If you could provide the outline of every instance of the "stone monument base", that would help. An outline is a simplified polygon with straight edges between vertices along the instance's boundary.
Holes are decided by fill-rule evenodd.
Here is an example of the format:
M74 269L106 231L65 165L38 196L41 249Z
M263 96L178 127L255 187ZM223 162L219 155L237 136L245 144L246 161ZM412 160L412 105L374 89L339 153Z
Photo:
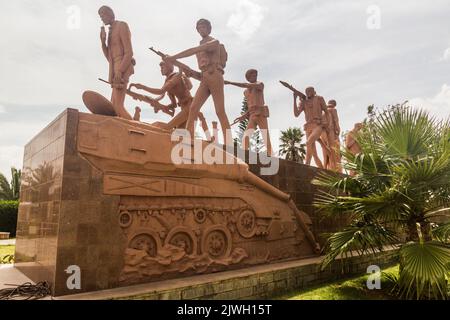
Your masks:
M318 256L319 246L312 231L312 221L306 213L298 209L292 197L251 172L248 165L223 150L221 146L196 140L194 145L209 151L219 158L231 158L232 162L196 163L192 157L183 153L186 162L178 163L173 160L173 151L180 146L190 148L192 144L175 141L169 132L150 124L114 117L83 113L73 109L67 109L25 146L17 231L15 266L35 282L49 281L54 296L94 291L244 268L281 261Z
M81 294L69 295L56 298L63 300L94 300L117 299L156 300L188 300L192 299L219 300L242 300L271 299L295 291L346 277L365 274L369 265L377 265L382 269L394 265L397 261L397 248L389 247L385 251L360 257L355 251L353 257L347 258L344 265L345 275L343 271L342 261L338 259L323 271L320 271L320 264L323 257L310 258L251 267L246 269L229 271L186 278L161 281L152 283Z

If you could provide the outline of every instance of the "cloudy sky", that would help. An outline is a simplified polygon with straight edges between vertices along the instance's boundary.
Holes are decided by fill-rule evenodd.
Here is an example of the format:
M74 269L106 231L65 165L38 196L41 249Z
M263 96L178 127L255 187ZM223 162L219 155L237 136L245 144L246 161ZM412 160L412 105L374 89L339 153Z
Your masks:
M100 50L99 33L101 24L96 10L105 3L115 10L117 19L127 21L131 29L137 68L132 81L158 87L163 81L158 68L159 58L147 50L150 45L172 54L197 44L200 38L195 30L195 22L201 17L207 18L213 22L213 36L226 45L229 57L225 78L242 82L247 68L258 68L260 79L266 84L265 97L271 111L270 128L281 130L294 126L304 126L304 117L294 118L292 110L292 94L279 84L278 79L290 82L300 90L312 84L326 100L337 99L342 130L348 130L365 116L367 105L374 104L379 107L408 100L429 110L438 117L448 117L450 113L450 32L449 24L450 8L448 0L436 0L432 3L418 0L394 1L342 0L338 1L316 0L249 0L203 1L170 0L158 1L119 0L113 1L77 0L0 0L0 44L0 171L8 176L10 166L22 167L23 146L68 106L86 112L81 100L82 91L89 89L110 96L109 88L98 81L98 77L107 77L107 63ZM239 114L242 100L242 89L226 87L226 106L230 121ZM165 115L155 115L150 108L144 107L143 121L168 120ZM210 101L202 108L209 122L216 119L212 104ZM126 105L131 112L136 104L133 100L127 100ZM185 59L192 67L196 66L195 59Z

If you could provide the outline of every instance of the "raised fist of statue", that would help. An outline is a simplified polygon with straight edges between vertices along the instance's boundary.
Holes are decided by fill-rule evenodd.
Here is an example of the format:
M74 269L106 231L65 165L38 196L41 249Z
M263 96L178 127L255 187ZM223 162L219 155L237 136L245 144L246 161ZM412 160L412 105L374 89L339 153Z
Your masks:
M102 43L105 44L106 44L106 31L104 26L101 27L100 38Z

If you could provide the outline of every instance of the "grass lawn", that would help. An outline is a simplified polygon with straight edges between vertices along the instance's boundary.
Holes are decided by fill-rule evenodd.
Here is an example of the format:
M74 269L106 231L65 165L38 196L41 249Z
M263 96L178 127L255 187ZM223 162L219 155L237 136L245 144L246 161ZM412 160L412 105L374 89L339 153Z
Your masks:
M7 255L14 255L15 247L15 245L0 245L0 261L2 261L2 258Z
M396 298L389 294L390 288L390 284L382 275L381 282L381 290L373 289L375 290L369 290L366 285L366 282L369 275L365 275L354 278L340 280L290 293L277 298L277 299L290 300L392 300ZM381 271L384 273L389 273L398 274L398 265Z

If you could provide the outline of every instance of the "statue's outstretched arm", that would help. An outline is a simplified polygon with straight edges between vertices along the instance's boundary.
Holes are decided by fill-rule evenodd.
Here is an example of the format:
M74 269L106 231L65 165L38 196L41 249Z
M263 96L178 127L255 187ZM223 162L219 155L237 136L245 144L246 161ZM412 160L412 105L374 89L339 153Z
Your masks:
M242 88L253 89L262 90L264 89L264 85L262 82L250 83L242 83L230 81L224 81L224 84L236 86Z
M211 50L219 46L219 41L217 40L213 40L199 46L188 49L181 52L175 55L171 56L168 57L172 60L174 60L184 58L194 55L202 51L206 51Z

